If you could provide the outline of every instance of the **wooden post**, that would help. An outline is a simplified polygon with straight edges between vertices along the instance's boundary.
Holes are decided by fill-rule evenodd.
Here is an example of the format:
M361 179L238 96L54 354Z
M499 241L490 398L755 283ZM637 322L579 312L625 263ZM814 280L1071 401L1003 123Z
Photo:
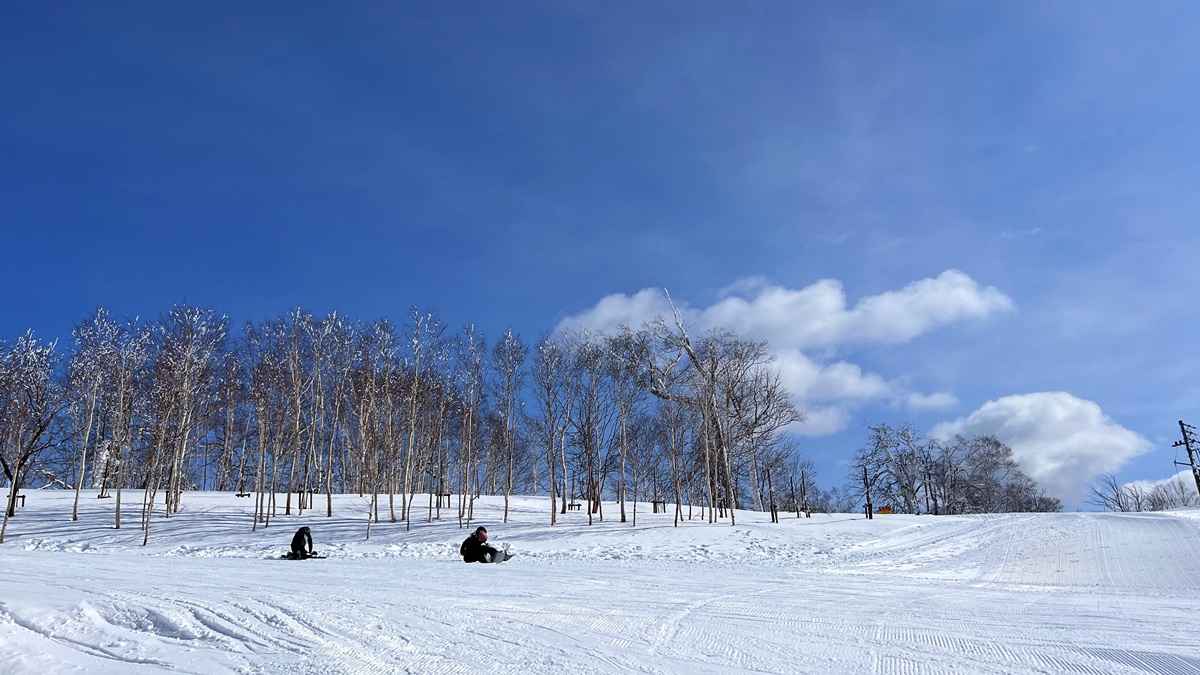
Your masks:
M771 520L774 524L779 522L778 514L773 491L773 485L769 466L766 472L767 473L769 498L769 507L771 516Z
M865 511L866 519L873 519L873 506L870 495L870 485L868 479L867 470L864 465L863 470L864 493L866 502L864 507Z
M801 469L802 487L802 492L803 508L806 518L811 518L811 511L807 497L807 469Z
M939 515L939 509L937 495L931 488L932 481L931 474L928 467L926 467L925 478L925 486L927 505L927 511L928 509L928 502L932 497L932 511L933 515Z

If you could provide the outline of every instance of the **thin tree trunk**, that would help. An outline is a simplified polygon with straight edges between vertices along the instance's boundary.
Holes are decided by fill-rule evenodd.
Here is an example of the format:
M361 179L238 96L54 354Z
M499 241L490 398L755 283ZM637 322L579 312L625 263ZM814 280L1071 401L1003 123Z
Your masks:
M75 492L72 516L72 521L78 521L78 508L81 490L86 472L86 462L87 448L94 419L95 402L97 395L99 383L93 385L88 404L88 408L87 419L81 444L80 455L79 473Z

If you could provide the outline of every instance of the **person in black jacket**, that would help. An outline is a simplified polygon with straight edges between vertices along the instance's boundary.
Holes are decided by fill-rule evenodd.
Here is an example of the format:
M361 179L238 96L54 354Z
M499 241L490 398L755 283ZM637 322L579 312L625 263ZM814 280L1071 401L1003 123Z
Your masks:
M466 538L460 547L460 553L466 563L476 562L491 563L500 552L495 548L487 544L487 529L481 525L476 531Z
M302 560L309 558L313 555L313 543L309 527L305 526L298 529L291 542L291 551L289 559Z

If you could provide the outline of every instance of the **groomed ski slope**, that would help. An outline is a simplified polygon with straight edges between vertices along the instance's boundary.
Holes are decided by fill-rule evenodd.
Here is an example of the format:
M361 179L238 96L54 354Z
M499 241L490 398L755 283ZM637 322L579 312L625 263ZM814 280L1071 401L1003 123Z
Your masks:
M429 524L423 495L411 531L383 519L366 542L366 499L338 495L333 519L318 512L276 517L268 528L250 532L252 501L224 493L185 493L182 513L154 523L149 546L142 548L136 506L127 503L126 529L112 530L112 500L85 493L79 522L70 522L72 493L28 490L28 503L9 524L8 541L0 547L0 672L5 673L279 673L938 673L1200 673L1196 620L1200 607L1200 511L1140 515L1088 513L946 517L823 515L771 524L766 514L739 511L737 527L694 520L672 528L672 518L640 504L636 527L619 523L616 505L605 503L605 522L587 526L587 514L574 511L550 529L545 498L514 498L509 524L501 523L502 498L484 498L476 503L476 522L487 525L494 543L509 543L518 555L505 565L464 565L455 553L467 530L459 529L455 510L442 509L442 519ZM278 560L300 524L309 525L325 561Z

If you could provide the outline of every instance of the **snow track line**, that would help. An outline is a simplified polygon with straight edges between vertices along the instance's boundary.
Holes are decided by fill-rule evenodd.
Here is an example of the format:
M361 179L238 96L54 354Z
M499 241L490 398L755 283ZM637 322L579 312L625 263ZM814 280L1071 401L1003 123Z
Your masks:
M260 636L240 625L234 616L217 608L206 606L191 600L177 599L177 603L191 611L197 622L215 633L223 635L233 641L238 645L249 646L270 646L267 641L262 640Z
M649 646L649 656L656 656L661 647L678 633L681 622L694 613L698 609L729 598L739 597L742 593L728 593L702 599L691 603L687 603L683 609L672 614L661 627L657 635ZM757 595L778 590L773 588L753 592L749 595Z
M1090 656L1099 657L1118 664L1137 668L1152 673L1163 675L1200 675L1200 658L1163 653L1109 649L1094 648L1080 651Z
M5 621L21 628L39 638L67 646L84 654L116 663L156 666L167 668L171 667L170 663L154 659L148 659L116 653L110 650L93 645L79 639L57 634L54 629L44 629L31 622L23 620L7 609L0 600L0 615Z

